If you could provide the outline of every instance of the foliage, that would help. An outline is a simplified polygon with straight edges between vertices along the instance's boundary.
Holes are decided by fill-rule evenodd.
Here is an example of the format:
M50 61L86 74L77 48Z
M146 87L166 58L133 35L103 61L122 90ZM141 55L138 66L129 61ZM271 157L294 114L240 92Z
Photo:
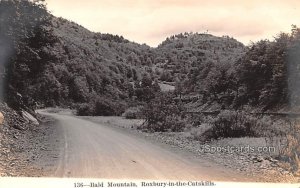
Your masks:
M292 29L292 33L289 39L291 41L289 45L288 44L288 49L285 53L285 60L287 63L286 67L287 71L286 75L285 76L287 80L287 84L286 88L288 88L286 92L288 93L288 94L287 98L291 107L299 106L300 104L300 68L299 63L300 55L299 57L300 51L300 29L293 25Z
M205 39L203 34L185 34L169 38L168 42L162 44L159 48L165 53L165 58L160 57L161 62L167 62L164 68L174 73L173 77L176 82L176 91L180 96L188 95L194 93L200 96L197 102L202 105L217 103L221 106L231 109L236 109L241 108L245 105L250 105L264 110L275 109L283 105L298 106L300 103L299 87L300 73L298 61L299 59L300 30L293 25L291 34L281 33L276 37L274 41L262 40L245 48L227 37L223 39L222 47L218 49L213 45L221 43L216 39L212 39L207 43L209 36ZM198 53L189 42L192 41L198 41L201 35L204 46L199 47ZM179 41L184 43L183 51L174 50L169 53L162 50L167 49L172 49ZM189 57L182 57L182 60L178 58L179 54L183 56L188 53ZM224 56L223 51L225 51L228 56ZM179 62L181 66L176 66ZM191 45L192 49L188 50Z
M90 115L97 116L118 116L122 114L125 110L125 104L121 102L117 101L113 101L107 98L102 97L98 97L95 99L96 100L89 103L85 103L76 105L77 115L82 116L86 116Z
M190 131L190 133L193 139L195 140L202 141L206 141L212 138L212 136L211 125L208 123L203 123L197 127L192 127Z
M39 1L32 2L28 1L9 0L9 1L0 1L0 36L1 40L6 42L1 43L1 49L4 48L6 52L0 55L5 57L1 57L2 61L0 64L0 69L3 75L1 82L2 90L4 90L4 97L7 103L15 108L18 108L17 101L14 101L19 92L23 95L24 105L28 106L32 105L33 98L32 100L31 92L27 92L30 87L35 80L39 72L43 70L46 64L55 59L51 54L45 54L43 50L54 43L57 39L51 33L49 29L51 16L47 11L44 5Z
M138 119L142 118L142 107L140 106L138 107L131 107L125 110L125 111L122 116L123 116L127 119Z
M208 34L190 33L182 33L169 37L156 48L131 42L118 35L95 33L89 31L78 24L59 18L53 17L47 10L43 1L17 0L2 0L0 4L0 72L0 98L16 109L39 106L67 106L76 107L78 115L100 115L105 116L122 115L129 103L143 104L142 113L146 121L144 127L150 131L183 131L186 125L185 110L182 98L191 95L198 96L191 106L206 107L217 103L219 107L232 110L224 110L213 120L209 124L213 127L209 130L197 127L205 121L203 117L198 117L192 124L196 130L192 135L198 139L205 133L214 138L229 137L258 136L265 132L264 127L270 127L271 122L267 119L258 119L249 114L235 110L247 105L258 108L264 111L279 108L287 104L291 107L298 107L300 103L300 29L293 25L291 34L281 33L272 41L264 40L254 43L247 47L230 37L216 37ZM282 156L299 168L299 137L296 133L297 126L293 124L293 132L286 134L288 145ZM158 83L163 81L172 82L175 87L175 93L161 93ZM125 118L141 118L140 108L128 108L124 114Z
M76 115L81 116L88 116L94 114L94 107L95 109L94 105L87 103L82 103L84 104L80 104L76 105Z
M191 94L199 96L196 102L198 106L217 103L224 108L237 109L245 105L249 105L262 108L264 110L275 108L289 103L292 107L300 104L299 85L300 75L299 64L299 29L294 25L291 34L282 33L276 37L274 41L263 40L246 47L241 43L230 37L216 37L209 34L189 33L183 33L169 37L157 48L151 48L146 45L140 45L126 40L122 36L90 32L78 24L60 18L56 18L49 14L43 3L39 1L26 1L10 0L8 1L0 1L0 38L2 42L0 46L5 53L1 53L0 71L1 75L0 84L5 86L5 100L12 106L34 106L38 103L46 106L82 104L80 113L86 109L86 114L109 114L121 114L117 104L125 104L136 99L142 103L152 103L160 89L158 83L162 81L173 82L175 86L175 94L181 98ZM97 101L98 96L106 100Z
M101 98L97 100L95 104L95 111L94 115L99 116L97 115L107 116L111 116L115 115L120 116L124 111L124 105L121 103L112 101L104 98Z
M145 102L149 102L150 101L154 98L156 93L160 91L160 88L157 81L153 81L148 74L144 74L141 80L137 80L134 85L135 87L135 95L139 101Z
M141 65L147 63L149 47L130 42L121 36L89 32L84 28L74 23L60 18L56 18L49 14L44 5L38 1L26 1L11 0L0 2L0 39L5 42L0 44L1 49L5 49L5 53L1 54L1 61L5 60L5 62L0 62L0 73L5 74L5 79L1 79L1 86L5 84L5 99L11 106L20 107L21 103L22 108L28 106L33 107L37 104L44 106L73 106L77 104L94 104L85 108L92 109L85 112L87 114L106 114L103 109L108 110L107 114L120 114L123 109L116 104L123 104L130 100L134 93L133 88L129 81L140 79L140 75L143 71L138 70ZM98 96L106 99L102 103L95 100ZM81 113L86 105L81 105ZM20 100L18 96L22 96Z
M153 50L155 54L154 64L158 67L163 69L160 79L163 81L176 81L175 79L179 77L184 80L186 76L186 92L198 90L199 86L202 87L202 79L205 84L207 74L214 65L228 63L232 64L243 55L246 49L243 44L231 38L217 37L208 34L190 33L183 33L167 38L158 48ZM199 73L203 71L203 74Z
M158 132L163 132L171 130L172 131L182 131L184 128L184 109L182 105L178 103L176 103L173 99L173 94L169 93L162 93L158 95L145 106L143 110L143 114L145 118L145 122L146 124L145 128L148 130Z
M213 137L216 138L237 137L253 136L257 136L256 133L257 128L259 124L258 123L257 119L250 115L248 115L242 112L234 111L224 110L213 120L212 125L212 129Z
M247 103L253 106L261 106L265 110L288 104L292 107L300 105L299 85L299 81L300 77L299 72L299 50L300 31L296 26L292 26L292 34L283 33L279 34L272 42L265 40L260 41L252 45L249 50L237 65L237 76L239 85L238 87L241 92L236 96L236 106Z
M281 35L279 39L278 37L275 42L271 42L264 40L252 45L247 53L241 61L238 67L238 75L240 86L245 88L243 92L239 94L239 100L243 102L243 103L248 102L252 105L257 105L264 106L264 108L268 109L280 104L286 103L287 95L287 66L288 62L285 61L285 52L286 54L288 40L286 40L286 35Z

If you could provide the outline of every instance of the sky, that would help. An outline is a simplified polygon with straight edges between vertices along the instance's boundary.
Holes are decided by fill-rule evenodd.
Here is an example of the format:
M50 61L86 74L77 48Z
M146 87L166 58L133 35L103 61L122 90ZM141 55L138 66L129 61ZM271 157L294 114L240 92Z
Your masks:
M209 33L218 36L226 35L233 37L247 45L251 42L255 42L261 39L272 39L281 32L290 32L292 24L300 26L300 1L298 0L46 0L47 6L53 15L73 21L83 26L92 31L97 32L115 34L121 35L125 38L141 44L145 43L153 47L159 44L169 36L183 32L188 32Z

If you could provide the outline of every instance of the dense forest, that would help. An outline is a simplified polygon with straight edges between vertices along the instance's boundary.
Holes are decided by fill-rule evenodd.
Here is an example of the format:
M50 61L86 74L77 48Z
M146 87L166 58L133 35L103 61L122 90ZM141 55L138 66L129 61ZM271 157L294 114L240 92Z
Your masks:
M292 26L292 33L280 33L273 41L263 40L247 46L228 36L218 37L209 34L189 33L183 33L171 36L164 41L156 48L138 44L125 39L121 36L108 34L94 33L73 22L52 16L42 2L10 0L0 2L0 25L1 73L2 99L15 108L36 108L54 106L77 108L80 115L121 115L127 108L151 103L157 96L162 95L159 85L163 83L175 86L173 100L181 101L188 110L192 111L230 109L240 109L247 106L263 111L294 107L299 106L299 67L298 63L300 31L296 26Z

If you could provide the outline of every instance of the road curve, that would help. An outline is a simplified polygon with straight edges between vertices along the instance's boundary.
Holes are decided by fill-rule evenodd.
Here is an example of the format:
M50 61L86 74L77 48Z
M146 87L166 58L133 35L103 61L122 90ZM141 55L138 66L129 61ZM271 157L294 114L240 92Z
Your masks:
M183 152L176 152L172 149L150 141L122 130L99 124L70 115L55 113L49 113L44 110L39 110L38 113L51 117L57 120L61 128L63 143L60 150L59 159L55 172L50 176L57 177L92 178L119 179L140 179L163 180L202 180L225 181L249 181L240 174L236 174L226 169Z

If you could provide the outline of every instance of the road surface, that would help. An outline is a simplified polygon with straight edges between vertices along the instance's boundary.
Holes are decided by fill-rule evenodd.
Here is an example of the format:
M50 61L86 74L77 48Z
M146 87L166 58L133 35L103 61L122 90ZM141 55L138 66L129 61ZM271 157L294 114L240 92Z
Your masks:
M97 178L118 179L140 179L163 180L203 180L226 181L245 181L249 180L240 174L236 174L224 168L198 158L191 154L171 148L169 146L152 142L142 137L123 130L95 123L87 120L81 119L72 115L57 113L50 113L40 109L39 113L43 115L50 116L56 120L61 128L61 137L63 140L61 145L58 163L55 167L53 177Z

